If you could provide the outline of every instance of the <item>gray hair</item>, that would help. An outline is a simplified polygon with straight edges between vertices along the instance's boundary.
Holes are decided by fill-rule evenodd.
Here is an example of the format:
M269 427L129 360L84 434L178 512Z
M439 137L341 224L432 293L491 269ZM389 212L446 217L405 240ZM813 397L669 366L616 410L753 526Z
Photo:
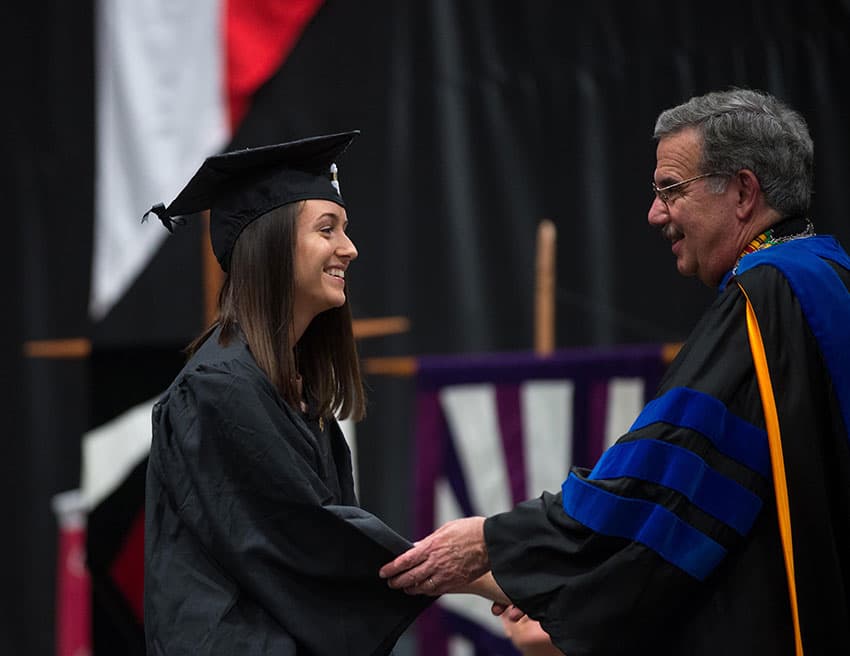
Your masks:
M657 140L688 128L697 128L702 138L702 155L700 165L703 172L718 172L733 175L742 169L750 169L758 179L768 205L785 217L805 215L809 208L813 182L813 144L805 121L801 115L771 95L759 91L744 89L733 89L726 91L709 93L662 112L656 122L653 138Z

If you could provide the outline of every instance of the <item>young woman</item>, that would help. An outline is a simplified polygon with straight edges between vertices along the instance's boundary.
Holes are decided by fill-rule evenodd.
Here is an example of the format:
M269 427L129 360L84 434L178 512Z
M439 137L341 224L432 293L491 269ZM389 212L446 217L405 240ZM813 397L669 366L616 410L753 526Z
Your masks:
M348 221L333 163L357 133L344 133L210 157L170 207L151 208L170 230L175 217L209 209L213 250L227 275L221 293L218 320L190 346L191 358L155 407L146 492L145 627L148 654L384 654L390 651L400 634L432 598L390 590L377 574L381 565L411 545L375 518L357 507L349 450L334 416L360 418L364 412L364 397L351 322L345 275L358 252L346 232Z

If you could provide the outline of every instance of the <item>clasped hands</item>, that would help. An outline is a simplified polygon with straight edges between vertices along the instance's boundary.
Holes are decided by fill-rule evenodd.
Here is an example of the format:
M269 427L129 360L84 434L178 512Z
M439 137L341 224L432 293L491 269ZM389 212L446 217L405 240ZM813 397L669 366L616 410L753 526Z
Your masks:
M485 517L467 517L448 522L420 541L414 543L413 547L382 567L379 572L380 577L386 579L389 587L402 590L408 594L422 594L437 596L447 593L463 593L476 594L493 601L492 611L496 616L507 612L509 619L517 620L525 614L513 605L492 576L483 531Z

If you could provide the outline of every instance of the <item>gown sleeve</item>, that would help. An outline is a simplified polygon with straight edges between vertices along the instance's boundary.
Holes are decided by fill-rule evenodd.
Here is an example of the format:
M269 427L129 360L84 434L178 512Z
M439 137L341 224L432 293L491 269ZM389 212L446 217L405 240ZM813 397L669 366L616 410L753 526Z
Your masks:
M660 645L681 609L694 602L731 553L741 549L747 537L771 530L776 515L761 510L772 501L768 445L748 346L742 296L731 288L714 302L669 369L655 399L646 406L626 435L604 453L592 471L573 468L558 494L548 493L485 521L485 538L494 576L511 600L543 625L563 652L572 654L668 653L651 647L653 639ZM769 560L760 565L783 579L780 559Z
M155 435L148 478L154 477L163 491L159 502L149 503L148 512L175 513L174 532L186 531L213 568L234 585L233 599L248 599L299 647L316 654L387 654L402 632L431 599L427 597L412 597L389 589L377 575L378 568L411 545L381 522L361 509L340 507L325 482L328 476L314 438L268 383L240 367L221 368L207 367L188 374L154 410ZM193 603L204 606L204 586L197 584L198 573L188 570L183 581L170 582L171 590L192 590ZM214 633L232 620L226 610L206 615ZM165 540L166 526L159 537Z

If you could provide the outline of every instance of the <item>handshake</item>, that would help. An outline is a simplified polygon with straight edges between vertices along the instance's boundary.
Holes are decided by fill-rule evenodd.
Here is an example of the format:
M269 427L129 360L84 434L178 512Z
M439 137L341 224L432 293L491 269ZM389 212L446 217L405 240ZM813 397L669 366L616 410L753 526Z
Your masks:
M415 543L413 547L382 567L379 574L394 589L400 589L409 594L421 594L436 596L448 593L463 593L479 595L493 602L491 610L496 615L506 614L507 618L513 621L519 620L525 614L512 604L492 575L484 537L484 517L467 517L448 522L425 538Z

